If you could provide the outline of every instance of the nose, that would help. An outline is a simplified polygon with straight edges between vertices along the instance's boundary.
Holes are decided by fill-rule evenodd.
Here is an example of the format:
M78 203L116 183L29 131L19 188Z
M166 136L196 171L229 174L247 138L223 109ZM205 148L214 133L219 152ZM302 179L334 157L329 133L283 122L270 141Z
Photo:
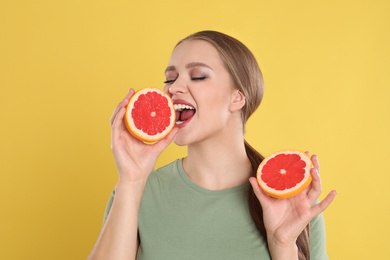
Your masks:
M169 85L168 86L168 91L172 96L175 95L183 94L187 92L187 87L184 81L183 80L179 80L179 78L176 79L176 80Z

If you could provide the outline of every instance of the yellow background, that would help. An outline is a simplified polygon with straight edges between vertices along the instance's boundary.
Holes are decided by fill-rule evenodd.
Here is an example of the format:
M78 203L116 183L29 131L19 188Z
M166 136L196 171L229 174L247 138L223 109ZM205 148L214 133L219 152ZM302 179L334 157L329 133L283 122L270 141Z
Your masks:
M309 150L319 155L324 192L321 198L333 188L340 193L325 215L329 259L390 259L388 247L389 222L389 163L390 29L390 1L271 1L203 0L193 1L65 0L61 1L39 0L31 1L1 0L0 5L0 196L0 259L86 259L98 236L107 200L117 180L116 168L111 154L109 119L114 108L130 88L163 87L164 73L173 46L178 40L196 31L206 29L218 30L238 38L255 53L265 77L266 89L264 101L247 126L247 140L265 155L286 148ZM159 159L157 167L185 155L185 149L171 145Z

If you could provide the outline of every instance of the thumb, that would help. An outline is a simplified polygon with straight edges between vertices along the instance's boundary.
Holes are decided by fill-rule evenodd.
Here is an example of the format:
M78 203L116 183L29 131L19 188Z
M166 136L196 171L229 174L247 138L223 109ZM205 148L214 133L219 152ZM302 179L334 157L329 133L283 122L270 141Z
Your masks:
M179 128L175 127L174 127L170 133L165 137L154 144L157 148L161 152L170 144L175 136L179 130Z
M274 199L269 196L269 195L265 193L258 183L256 178L251 176L249 180L250 182L254 192L260 203L263 209L263 210L271 204Z

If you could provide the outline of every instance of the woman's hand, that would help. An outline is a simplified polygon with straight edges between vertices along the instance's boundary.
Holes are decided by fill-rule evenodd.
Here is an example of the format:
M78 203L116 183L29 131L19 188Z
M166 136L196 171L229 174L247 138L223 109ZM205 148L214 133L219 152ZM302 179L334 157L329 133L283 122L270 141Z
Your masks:
M111 148L113 153L119 176L119 182L134 183L140 181L146 181L146 180L153 169L158 157L161 153L170 143L179 129L175 128L163 139L152 145L146 144L132 136L126 127L123 119L125 114L127 104L128 104L131 97L135 92L132 88L123 100L123 101L118 104L113 113L110 120L112 130L111 137Z
M264 223L267 233L267 238L271 253L275 259L280 258L274 256L275 251L282 253L281 249L285 248L288 249L295 248L295 244L297 239L300 234L313 218L325 210L331 203L337 193L336 191L331 191L324 200L314 206L321 193L321 181L319 173L320 172L320 168L317 156L314 154L311 158L314 166L311 170L311 174L313 178L312 182L304 191L297 195L287 199L276 199L269 196L263 191L254 177L249 178L256 195L259 200L263 210L263 215ZM295 257L283 259L297 259L297 255ZM306 154L310 156L308 151Z

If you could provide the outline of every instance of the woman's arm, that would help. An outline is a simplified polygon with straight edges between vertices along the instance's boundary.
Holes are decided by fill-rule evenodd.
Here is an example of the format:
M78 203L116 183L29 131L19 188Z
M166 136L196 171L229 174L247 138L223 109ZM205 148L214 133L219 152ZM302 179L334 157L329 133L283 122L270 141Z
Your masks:
M136 259L137 249L138 249L137 232L139 206L146 181L144 182L136 183L132 184L128 183L117 183L115 190L115 197L111 208L98 239L88 259Z
M132 88L123 101L116 107L110 121L112 130L111 139L111 146L118 172L118 182L115 189L115 197L111 209L96 243L88 259L90 260L107 259L113 260L118 259L135 259L138 247L137 234L139 208L146 182L155 165L157 158L173 139L178 129L174 129L163 139L152 145L145 144L132 136L127 130L123 121L125 113L125 108L134 92Z

